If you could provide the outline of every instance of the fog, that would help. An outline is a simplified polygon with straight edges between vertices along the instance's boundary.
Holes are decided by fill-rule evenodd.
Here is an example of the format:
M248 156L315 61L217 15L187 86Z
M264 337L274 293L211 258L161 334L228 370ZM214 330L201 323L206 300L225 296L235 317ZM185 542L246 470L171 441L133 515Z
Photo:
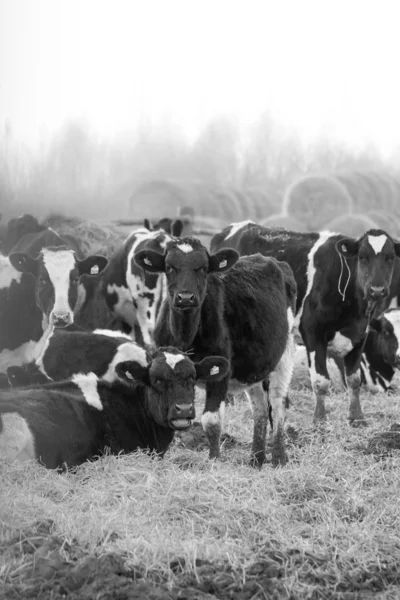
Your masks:
M230 219L263 218L284 212L288 187L302 177L317 174L323 178L308 184L306 195L323 196L336 204L336 194L327 192L326 177L337 176L352 199L350 210L358 214L378 210L388 213L400 198L396 187L400 150L400 129L398 123L400 88L397 73L398 44L396 3L342 2L274 2L120 1L0 0L0 200L3 219L28 211L44 218L50 211L98 220L163 216L191 204L206 223L216 227ZM300 213L313 212L313 203L303 204ZM361 184L357 172L367 173ZM324 226L333 216L327 213ZM307 216L307 227L314 225Z

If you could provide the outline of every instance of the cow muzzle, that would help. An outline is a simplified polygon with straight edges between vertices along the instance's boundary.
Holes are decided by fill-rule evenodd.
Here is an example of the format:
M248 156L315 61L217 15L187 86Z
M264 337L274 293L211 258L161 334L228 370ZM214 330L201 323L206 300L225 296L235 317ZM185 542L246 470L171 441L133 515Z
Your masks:
M371 285L368 289L368 296L369 298L374 300L378 300L382 299L388 295L388 291L390 290L384 286L375 286Z
M194 293L188 292L178 292L175 296L174 307L181 309L190 309L195 308L199 305L196 297Z
M53 312L50 316L50 324L57 328L64 328L73 323L73 316L71 312L56 312L58 313Z
M176 404L171 408L170 413L169 421L170 425L173 429L186 429L191 426L192 421L195 417L195 409L194 404L190 403L185 404Z

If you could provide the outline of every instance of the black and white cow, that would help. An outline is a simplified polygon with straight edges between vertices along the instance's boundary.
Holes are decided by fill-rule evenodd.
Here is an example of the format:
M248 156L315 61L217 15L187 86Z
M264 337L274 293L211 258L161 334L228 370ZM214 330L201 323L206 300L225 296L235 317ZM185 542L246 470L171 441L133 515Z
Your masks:
M93 332L79 331L69 331L54 329L47 339L40 357L33 363L19 367L8 367L7 373L10 384L14 387L24 386L68 379L77 374L85 374L92 372L102 380L112 382L117 378L116 367L120 362L133 361L145 366L148 362L148 353L127 335L117 331L97 330Z
M2 248L3 255L8 255L14 252L23 252L28 254L34 258L38 257L42 249L48 247L57 247L64 246L75 251L78 258L83 258L79 243L72 235L60 235L50 228L40 224L36 218L28 214L26 214L9 221Z
M192 351L196 361L209 354L222 355L231 361L231 373L219 381L206 383L206 400L202 421L210 446L210 458L219 458L220 450L221 418L220 411L223 407L228 391L253 389L254 432L251 464L261 466L265 460L265 441L268 417L268 406L262 386L263 379L269 380L269 393L274 425L273 464L284 464L286 460L283 439L283 426L287 393L292 374L294 349L292 331L296 294L296 285L288 265L259 255L239 259L236 251L229 249L211 255L198 239L189 237L169 242L164 256L149 248L136 252L135 260L145 270L151 273L166 273L168 293L158 317L154 334L156 344L173 345L185 351Z
M165 250L166 244L173 238L163 230L149 231L146 227L132 232L120 249L110 259L108 267L102 276L102 289L108 306L115 316L120 318L127 326L124 330L132 335L138 342L150 347L153 343L153 332L157 315L162 301L165 295L165 277L159 273L146 273L134 262L134 254L145 247L162 254Z
M33 258L27 253L12 253L9 257L10 262L19 272L29 273L36 278L35 291L36 303L43 316L43 331L49 324L56 327L65 327L72 324L74 320L74 308L76 304L78 292L78 285L81 275L100 272L107 266L108 260L102 256L93 255L81 260L76 257L74 251L61 247L56 248L43 248L37 258Z
M373 318L378 318L388 306L392 279L396 257L400 257L400 243L395 242L385 231L378 229L369 230L357 240L343 235L326 231L318 233L301 233L263 227L250 222L231 224L211 240L211 251L230 247L236 249L241 256L259 252L266 256L273 256L288 263L292 268L296 281L298 291L296 313L296 322L307 349L312 384L316 399L315 421L325 420L325 398L330 384L327 366L327 353L329 348L344 359L345 371L350 394L350 406L349 419L352 424L365 424L359 398L361 379L359 369L369 324Z
M207 357L199 363L194 363L185 355L173 348L158 349L149 365L143 366L141 362L129 361L119 363L116 367L120 379L110 383L98 380L94 373L74 376L73 380L0 393L0 459L23 461L35 459L49 469L61 469L78 465L101 454L108 446L114 454L122 452L127 453L140 449L151 451L163 456L173 439L175 431L188 428L195 415L195 382L197 378L215 381L224 377L229 370L229 363L222 357Z

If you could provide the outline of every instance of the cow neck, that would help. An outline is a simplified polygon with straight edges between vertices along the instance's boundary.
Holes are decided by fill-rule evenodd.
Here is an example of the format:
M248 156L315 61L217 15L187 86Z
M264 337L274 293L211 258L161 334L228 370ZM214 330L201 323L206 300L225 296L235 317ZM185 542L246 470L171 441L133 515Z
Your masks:
M195 311L187 312L186 311L180 312L170 307L169 324L171 332L175 341L179 348L185 351L189 349L192 345L200 326L201 314L201 307L197 308Z

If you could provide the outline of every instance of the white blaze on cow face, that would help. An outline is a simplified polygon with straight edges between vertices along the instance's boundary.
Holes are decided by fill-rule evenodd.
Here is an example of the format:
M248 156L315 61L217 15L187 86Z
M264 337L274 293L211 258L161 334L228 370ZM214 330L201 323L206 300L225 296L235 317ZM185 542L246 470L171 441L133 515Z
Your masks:
M245 221L236 223L232 223L230 226L231 228L229 233L225 238L225 240L229 239L229 238L234 236L238 231L247 225L251 224L255 224L252 220L249 220Z
M71 379L73 383L77 385L80 389L83 395L86 402L91 406L99 410L103 410L103 406L98 392L98 379L96 375L92 372L88 374L78 374L74 375Z
M19 284L22 276L22 272L17 271L11 264L7 257L0 256L0 290L6 288L10 287L11 283L14 281Z
M368 235L368 241L373 250L374 250L375 254L377 254L381 252L387 240L387 236L382 234L383 235L376 236L372 235Z
M176 247L182 252L187 254L194 251L193 247L189 244L185 243L181 244L178 244Z
M185 359L185 356L181 354L173 354L166 352L164 352L167 364L172 368L170 369L174 369L176 365L180 362Z
M44 248L42 251L43 260L43 264L47 272L54 289L54 305L49 316L50 322L57 320L59 316L68 317L68 323L73 323L73 311L69 303L70 277L71 272L76 266L76 259L72 250L52 251Z

